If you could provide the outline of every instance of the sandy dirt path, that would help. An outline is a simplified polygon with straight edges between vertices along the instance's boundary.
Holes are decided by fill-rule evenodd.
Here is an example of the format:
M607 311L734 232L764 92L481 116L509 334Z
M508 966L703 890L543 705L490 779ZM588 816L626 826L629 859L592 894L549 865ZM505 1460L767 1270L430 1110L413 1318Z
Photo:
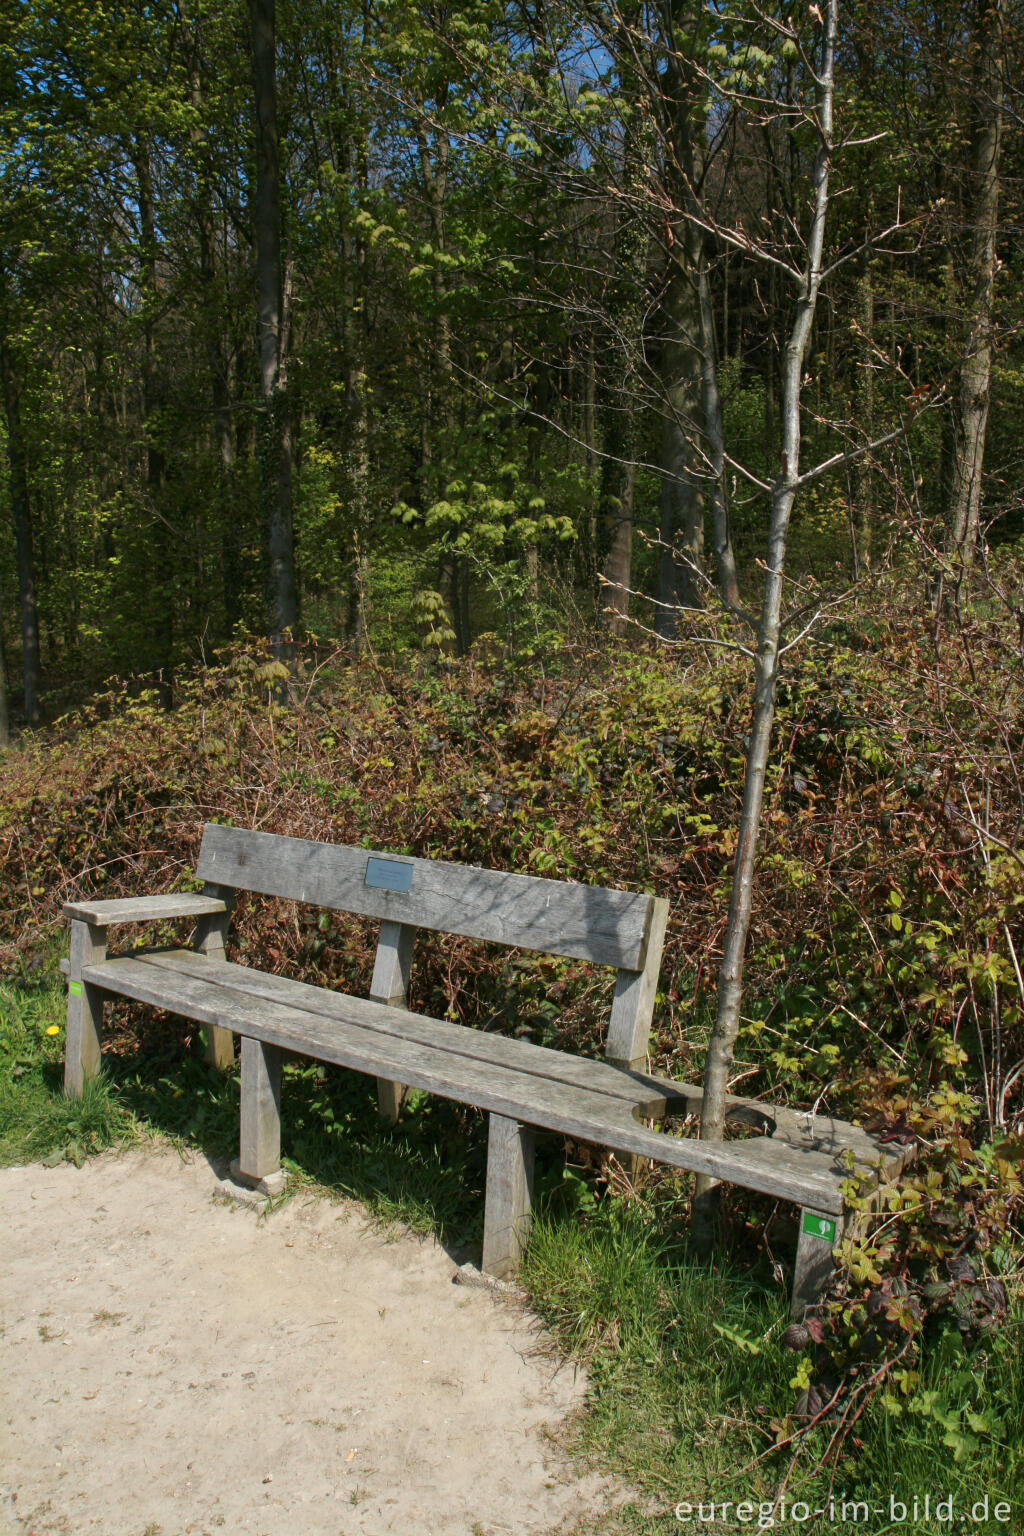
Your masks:
M366 1226L357 1209L298 1197L264 1219L217 1196L217 1175L203 1159L184 1163L173 1151L147 1149L85 1165L0 1170L0 1533L117 1536L498 1536L592 1529L623 1497L609 1480L576 1473L547 1436L581 1401L585 1385L569 1366L559 1367L535 1321L505 1299L452 1282L456 1266L441 1248L406 1235L391 1241Z

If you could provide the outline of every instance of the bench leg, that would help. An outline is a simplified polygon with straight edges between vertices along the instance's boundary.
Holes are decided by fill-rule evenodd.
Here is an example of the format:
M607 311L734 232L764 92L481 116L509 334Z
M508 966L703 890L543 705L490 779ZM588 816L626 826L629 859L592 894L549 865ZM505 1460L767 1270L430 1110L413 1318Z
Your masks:
M101 963L106 957L106 929L92 926L84 921L71 920L71 932L64 1088L69 1097L81 1097L85 1081L100 1072L101 1055L103 994L100 989L87 985L82 979L82 971L88 965Z
M245 1182L272 1188L284 1180L274 1178L280 1171L280 1109L282 1053L277 1047L243 1036L241 1040L241 1123L239 1173Z
M377 1079L378 1113L386 1125L393 1126L397 1124L408 1097L409 1089L402 1084L385 1079Z
M415 926L384 919L381 924L369 994L371 999L398 1008L407 1008L410 970L417 933ZM407 1086L385 1079L377 1079L378 1109L381 1117L387 1125L396 1125L409 1093Z
M206 915L198 919L193 940L193 949L209 958L222 961L226 959L225 945L235 901L235 891L206 882L203 893L226 901L228 910L224 913ZM234 1048L232 1031L212 1025L204 1025L205 1040L204 1057L207 1064L219 1070L230 1070L234 1063Z
M535 1142L533 1128L492 1112L489 1118L489 1130L482 1271L500 1278L506 1278L516 1271L527 1238L531 1219Z
M833 1273L832 1257L834 1248L842 1236L843 1221L841 1217L820 1213L805 1207L800 1212L799 1231L794 1272L791 1305L791 1319L802 1320L805 1309L814 1303Z

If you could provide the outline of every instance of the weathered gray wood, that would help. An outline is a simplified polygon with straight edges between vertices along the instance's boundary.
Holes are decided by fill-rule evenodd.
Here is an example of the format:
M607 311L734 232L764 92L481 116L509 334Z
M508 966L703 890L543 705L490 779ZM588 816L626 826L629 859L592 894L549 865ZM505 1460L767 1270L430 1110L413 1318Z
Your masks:
M224 901L205 895L186 893L172 893L149 896L66 903L63 908L64 915L101 927L112 926L117 924L157 922L177 918L200 917L206 914L223 913L225 909Z
M252 995L377 1030L467 1056L484 1063L489 1062L601 1092L643 1107L644 1118L659 1119L670 1105L688 1113L692 1099L676 1093L673 1083L638 1072L626 1072L601 1061L593 1061L521 1040L406 1011L384 1008L345 993L329 991L281 976L230 963L207 968L186 950L140 952L137 956L158 967L210 980L247 996ZM699 1103L699 1089L689 1089Z
M625 1101L642 1119L659 1119L667 1113L678 1116L699 1112L700 1086L626 1069L419 1014L382 1007L365 1000L227 962L207 966L186 950L140 952L136 957L156 967L211 980L242 995L259 997L431 1046L476 1060L551 1079ZM837 1180L848 1177L843 1156L849 1148L863 1169L885 1162L890 1173L900 1167L902 1149L877 1143L859 1128L823 1115L815 1116L731 1095L729 1119L776 1131L774 1137L744 1142L749 1157L765 1160L790 1147L800 1154L800 1166L833 1171Z
M241 1043L241 1100L240 1171L245 1178L256 1181L275 1173L280 1165L280 1144L281 1051L274 1046L258 1039L243 1036Z
M791 1318L798 1319L803 1317L805 1309L816 1301L833 1273L833 1249L842 1237L843 1222L842 1215L806 1207L800 1211L800 1216L791 1300Z
M96 985L271 1044L428 1091L620 1152L634 1153L838 1215L844 1208L836 1176L822 1170L822 1154L778 1148L774 1158L755 1155L759 1143L711 1143L674 1137L642 1126L625 1100L472 1058L320 1014L281 1005L132 957L118 957L88 969L87 980ZM401 1024L406 1016L381 1004L335 994L356 1017L379 1008Z
M482 1270L503 1280L513 1274L517 1268L528 1237L532 1208L535 1139L532 1127L493 1112L489 1117L489 1126Z
M440 931L638 971L644 968L654 897L645 895L416 858L398 858L365 850L209 824L205 829L197 870L201 878L229 886ZM370 860L412 870L409 890L388 889L366 883Z
M106 929L74 918L71 925L64 1087L68 1097L80 1097L86 1080L99 1073L101 1062L103 993L82 978L86 967L104 962L107 939Z
M226 887L219 887L208 881L204 887L203 896L222 903L223 911L204 914L198 918L193 938L193 950L212 960L224 961L227 957L225 947L235 900L235 892ZM204 1056L208 1064L219 1070L229 1070L234 1064L233 1038L230 1032L207 1026Z
M669 902L663 898L652 898L652 910L645 962L641 970L620 969L617 976L605 1049L605 1058L614 1064L638 1070L646 1068L650 1032L664 941L669 913Z
M380 929L370 990L370 999L400 1009L407 1008L409 978L417 931L414 926L385 920ZM396 1125L407 1096L407 1087L387 1079L377 1079L378 1111L387 1124Z

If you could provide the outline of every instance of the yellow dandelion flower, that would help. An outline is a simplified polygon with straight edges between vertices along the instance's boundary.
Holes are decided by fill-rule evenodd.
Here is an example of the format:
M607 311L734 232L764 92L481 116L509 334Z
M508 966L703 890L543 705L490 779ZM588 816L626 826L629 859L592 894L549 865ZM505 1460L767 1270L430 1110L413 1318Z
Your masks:
M49 1036L57 1036L60 1032L60 1027L56 1025L52 1025L46 1028L46 1034Z

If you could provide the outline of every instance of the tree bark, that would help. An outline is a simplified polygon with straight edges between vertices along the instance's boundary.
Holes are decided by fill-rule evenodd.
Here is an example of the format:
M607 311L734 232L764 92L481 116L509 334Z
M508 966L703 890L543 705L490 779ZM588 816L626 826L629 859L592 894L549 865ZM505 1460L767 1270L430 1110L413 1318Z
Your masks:
M0 342L0 362L6 419L10 494L14 525L23 657L24 713L27 724L34 727L39 722L40 651L32 525L21 418L19 386L7 343Z
M6 663L2 635L0 635L0 751L5 750L10 744L9 710Z
M638 424L637 384L642 340L649 234L640 212L647 202L649 173L644 127L636 110L625 110L623 129L622 194L615 245L610 317L615 337L618 367L606 372L604 393L610 420L605 435L601 491L603 552L599 608L606 611L611 634L622 635L628 618L631 579ZM631 76L629 43L623 41L619 60L625 80ZM622 7L621 32L636 22L637 6Z
M858 285L858 323L861 335L860 356L856 392L856 420L863 437L868 440L874 438L874 373L875 365L873 342L875 305L871 254L868 250ZM851 556L853 580L859 580L861 573L872 568L872 516L873 480L870 455L863 454L857 464L855 475L856 494Z
M718 368L709 277L705 244L702 240L698 261L698 289L700 318L702 399L708 457L710 462L713 535L719 590L722 601L730 611L739 612L741 604L737 570L731 538L727 494L724 429L718 381Z
M788 531L799 478L803 368L817 303L828 201L833 125L834 64L838 23L838 0L827 0L824 9L820 70L817 79L817 118L818 144L813 173L813 207L806 248L802 287L784 357L782 381L782 446L780 466L772 492L766 567L754 662L754 701L729 915L718 982L718 1006L705 1063L700 1138L717 1141L723 1136L729 1075L739 1029L745 955L751 919L755 868L765 780L773 727L779 663L784 572ZM710 1193L717 1181L705 1176L697 1177L694 1217L697 1238L706 1238L710 1230Z
M660 635L669 636L673 632L680 607L702 607L704 559L704 503L694 473L695 444L702 428L700 318L696 276L685 256L691 241L680 219L672 232L666 290L662 304L661 384L664 401L661 459L661 516L658 595L655 628Z
M710 500L714 546L720 596L727 609L739 610L741 600L729 526L721 401L718 385L718 358L708 266L709 243L701 215L700 202L704 171L704 117L695 109L704 100L706 88L682 64L683 53L671 45L676 30L686 32L688 17L674 14L669 39L670 62L663 83L667 154L665 176L678 208L686 213L685 234L681 233L683 221L670 250L684 254L689 290L687 325L691 348L692 388L699 393L699 415L704 443L703 452L697 453L696 438L689 444L690 476L696 485L696 468L706 489L691 512L690 536L694 550L700 543L701 559L684 554L690 577L689 597L697 598L703 573L703 525L705 500Z
M957 393L953 403L953 456L946 546L955 568L957 589L969 571L978 545L983 467L993 349L992 332L992 301L996 264L999 160L1003 112L1003 0L979 0L975 36L979 51L974 98L977 112L972 155L971 250L966 278L967 296L967 334Z
M158 285L156 214L149 141L145 132L136 136L133 159L138 193L139 241L139 282L143 297L142 412L146 459L145 487L151 515L151 546L148 550L152 574L147 629L153 640L152 654L160 677L160 694L165 707L170 707L173 690L174 654L174 616L177 572L183 552L174 547L168 527L160 515L165 472L165 455L153 432L159 430L163 391L160 376L155 319Z
M277 116L275 0L250 0L250 13L256 125L256 166L255 233L257 264L262 408L257 428L257 446L264 538L267 624L279 655L284 655L284 634L296 632L299 614L295 569L292 500L293 433L287 386L287 274L282 258L281 171Z
M211 396L217 471L216 505L220 539L222 596L225 628L230 635L242 617L242 578L235 492L235 436L233 431L229 352L224 336L224 310L216 258L216 215L212 188L214 172L208 132L205 127L206 109L199 65L198 33L190 39L189 75L194 121L188 132L196 162L196 190L194 214L199 246L202 329ZM190 19L187 9L179 0L179 9L186 24Z

